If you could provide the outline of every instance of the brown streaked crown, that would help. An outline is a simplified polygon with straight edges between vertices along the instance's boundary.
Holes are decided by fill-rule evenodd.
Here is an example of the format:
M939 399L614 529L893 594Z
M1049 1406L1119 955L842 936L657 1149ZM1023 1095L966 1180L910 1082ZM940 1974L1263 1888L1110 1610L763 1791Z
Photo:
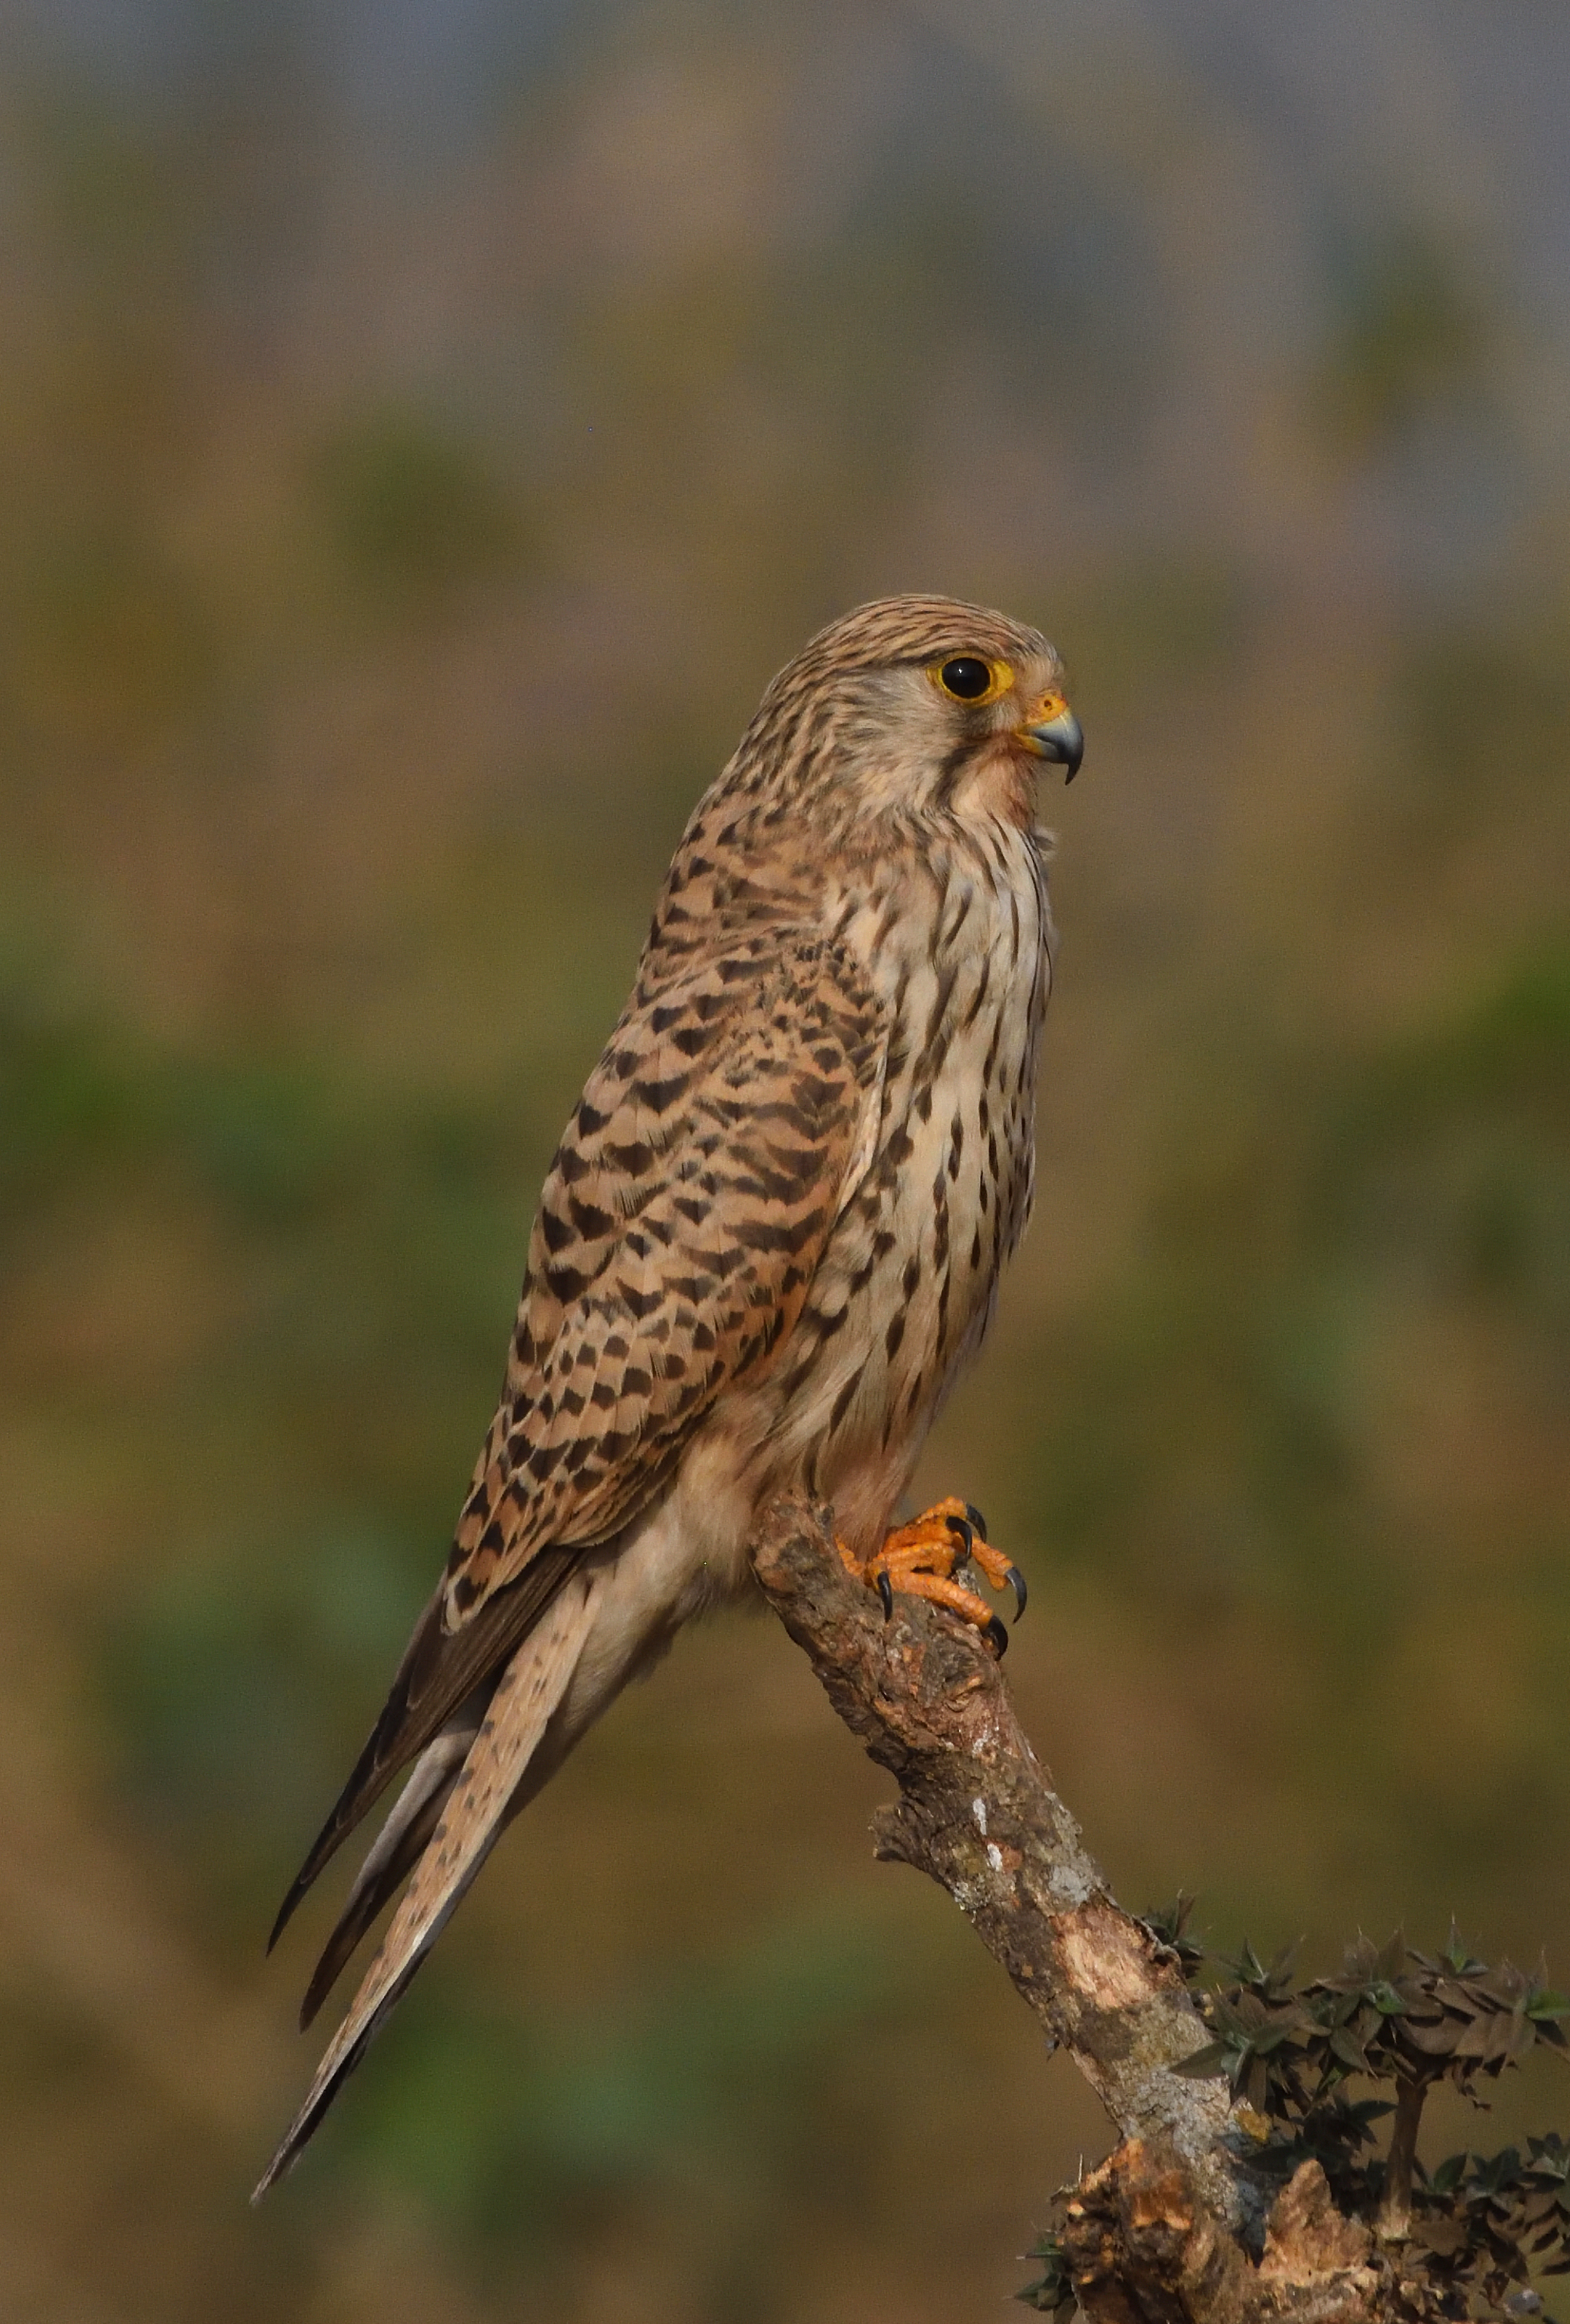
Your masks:
M927 661L962 652L1008 659L1039 657L1056 662L1054 650L1040 632L994 610L945 596L911 594L867 602L819 631L771 683L764 700L780 689L805 687L833 674Z

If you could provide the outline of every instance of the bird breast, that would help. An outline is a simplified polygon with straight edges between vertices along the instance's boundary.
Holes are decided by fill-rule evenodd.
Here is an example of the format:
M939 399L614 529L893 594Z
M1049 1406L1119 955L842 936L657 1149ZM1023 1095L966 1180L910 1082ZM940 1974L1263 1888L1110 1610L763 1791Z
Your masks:
M1026 1226L1033 1194L1035 1082L1042 1021L1050 982L1052 938L1044 864L1033 834L992 820L944 835L945 842L913 859L887 859L853 897L828 896L835 936L859 957L885 1006L889 1033L879 1130L872 1164L829 1238L807 1306L775 1369L774 1451L799 1464L811 1488L834 1499L846 1539L861 1550L872 1546L906 1486L919 1444L959 1367L979 1344L994 1305L1000 1272Z

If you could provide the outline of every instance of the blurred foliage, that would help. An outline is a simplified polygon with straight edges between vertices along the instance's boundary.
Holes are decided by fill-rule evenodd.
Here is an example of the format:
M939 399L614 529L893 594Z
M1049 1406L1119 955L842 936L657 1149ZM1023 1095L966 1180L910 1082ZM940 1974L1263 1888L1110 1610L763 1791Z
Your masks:
M51 543L34 568L18 576L9 644L9 689L19 718L46 742L92 749L140 741L156 733L196 696L212 675L213 644L199 600L187 577L161 558L150 543L126 531L88 533Z
M1435 414L1475 415L1486 398L1490 372L1491 301L1478 286L1460 254L1422 229L1408 228L1344 250L1333 270L1334 319L1315 397L1318 417L1331 438L1356 454L1386 449Z
M731 1961L695 1966L609 2019L572 2015L554 2021L485 2018L453 2006L428 2010L393 2041L394 2069L348 2137L352 2167L374 2170L433 2208L498 2264L559 2259L578 2223L603 2209L688 2202L717 2217L722 2241L778 2233L771 2214L822 2207L827 2163L854 2180L856 2146L876 2136L876 2103L845 2070L845 2043L869 2041L925 1981L916 1963L888 1958L889 1926L822 1919L786 1923Z
M774 666L845 604L886 587L947 587L1039 619L1065 650L1092 754L1058 820L1062 966L1048 1031L1039 1217L974 1386L958 1392L917 1485L974 1496L1033 1582L1011 1677L1117 1883L1199 1878L1228 1926L1483 1912L1518 1951L1563 1920L1570 1675L1567 1089L1570 673L1563 585L1562 267L1533 273L1562 166L1531 98L1563 79L1563 32L1506 95L1436 21L1394 85L1334 51L1334 118L1316 114L1320 30L1214 23L969 23L942 11L634 9L458 11L372 32L346 8L21 12L0 40L0 1450L9 1606L0 1778L6 1823L3 2308L25 2315L486 2324L510 2315L947 2319L1007 2290L1019 2223L1098 2133L1084 2095L1039 2057L963 1929L865 1860L869 1777L769 1626L697 1635L590 1740L498 1855L293 2184L254 2221L243 2199L308 2067L290 2025L300 1953L263 1969L258 1941L430 1585L494 1389L540 1174L626 985L669 846ZM1501 2089L1514 2163L1468 2161L1444 2201L1505 2222L1558 2199ZM1442 217L1427 193L1436 90L1454 88L1467 143ZM1369 2102L1325 2095L1348 2142Z
M1072 681L1093 688L1096 698L1114 713L1169 716L1175 705L1215 680L1243 645L1250 606L1240 574L1196 558L1171 558L1151 562L1130 563L1094 589L1075 594L1071 615L1075 643Z
M1036 1455L1052 1534L1076 1554L1141 1565L1145 1588L1187 1595L1200 1558L1220 1587L1213 1536L1233 1543L1236 1587L1311 1592L1327 1620L1337 1609L1318 1584L1339 1567L1360 1618L1371 1611L1351 1570L1386 1529L1370 1470L1371 1376L1395 1310L1468 1314L1501 1300L1537 1348L1521 1353L1553 1409L1558 1408L1570 1286L1565 1134L1570 1073L1570 949L1547 944L1445 1021L1360 1058L1270 1060L1251 1103L1196 1137L1155 1199L1137 1274L1122 1304L1110 1303L1055 1370L1064 1375ZM1205 1534L1183 1557L1184 1500Z
M521 521L504 490L471 447L425 414L383 408L346 424L323 446L313 465L316 484L341 549L371 584L400 592L439 592L462 582L475 583L516 564L525 543Z
M128 1796L192 1861L237 1946L248 1950L271 1893L271 1873L319 1804L319 1771L343 1747L343 1729L329 1709L336 1701L365 1698L401 1653L409 1628L409 1582L423 1545L366 1534L349 1525L323 1537L267 1542L260 1550L242 1537L158 1579L109 1624L99 1663L106 1709L125 1742L120 1777Z

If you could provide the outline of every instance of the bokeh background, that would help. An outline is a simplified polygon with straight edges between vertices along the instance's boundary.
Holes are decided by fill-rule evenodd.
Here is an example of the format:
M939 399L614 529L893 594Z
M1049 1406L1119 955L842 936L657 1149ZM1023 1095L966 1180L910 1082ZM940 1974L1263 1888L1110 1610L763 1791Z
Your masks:
M1050 797L1063 954L1048 1037L1039 1210L984 1361L945 1417L921 1481L975 1498L1032 1582L1010 1666L1029 1723L1127 1902L1197 1889L1202 1928L1329 1963L1359 1925L1570 1966L1570 18L1547 0L1334 0L1293 11L1225 0L8 0L0 13L0 2310L30 2320L873 2324L999 2316L1047 2196L1104 2126L943 1896L869 1858L865 1819L881 1789L774 1624L738 1617L685 1640L514 1831L295 2177L254 2216L245 2198L312 2064L291 2015L329 1899L263 1965L271 1912L361 1738L439 1558L494 1391L540 1175L627 982L669 847L772 671L821 621L887 588L970 594L1040 622L1066 651L1090 751L1073 793ZM1552 2065L1434 2138L1492 2145L1570 2111Z

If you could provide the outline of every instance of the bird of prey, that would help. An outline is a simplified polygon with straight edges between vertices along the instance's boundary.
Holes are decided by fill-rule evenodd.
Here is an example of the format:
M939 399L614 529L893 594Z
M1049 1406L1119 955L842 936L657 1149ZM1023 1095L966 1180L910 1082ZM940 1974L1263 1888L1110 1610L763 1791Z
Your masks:
M833 1504L842 1557L889 1608L894 1590L926 1597L1004 1643L989 1602L959 1577L974 1562L994 1588L1020 1578L958 1499L892 1526L924 1438L951 1382L981 1340L1033 1200L1035 1077L1054 946L1036 783L1044 761L1076 771L1084 746L1054 650L1033 628L957 600L909 595L865 604L823 630L771 683L734 754L693 810L660 896L632 994L567 1128L542 1190L503 1388L440 1582L417 1624L374 1731L279 1914L273 1941L333 1852L402 1770L409 1779L363 1864L307 1992L300 2022L309 2024L381 1908L403 1886L392 1923L257 2194L292 2163L509 1822L625 1684L661 1655L687 1619L745 1591L753 1523L771 1498L794 1487Z

